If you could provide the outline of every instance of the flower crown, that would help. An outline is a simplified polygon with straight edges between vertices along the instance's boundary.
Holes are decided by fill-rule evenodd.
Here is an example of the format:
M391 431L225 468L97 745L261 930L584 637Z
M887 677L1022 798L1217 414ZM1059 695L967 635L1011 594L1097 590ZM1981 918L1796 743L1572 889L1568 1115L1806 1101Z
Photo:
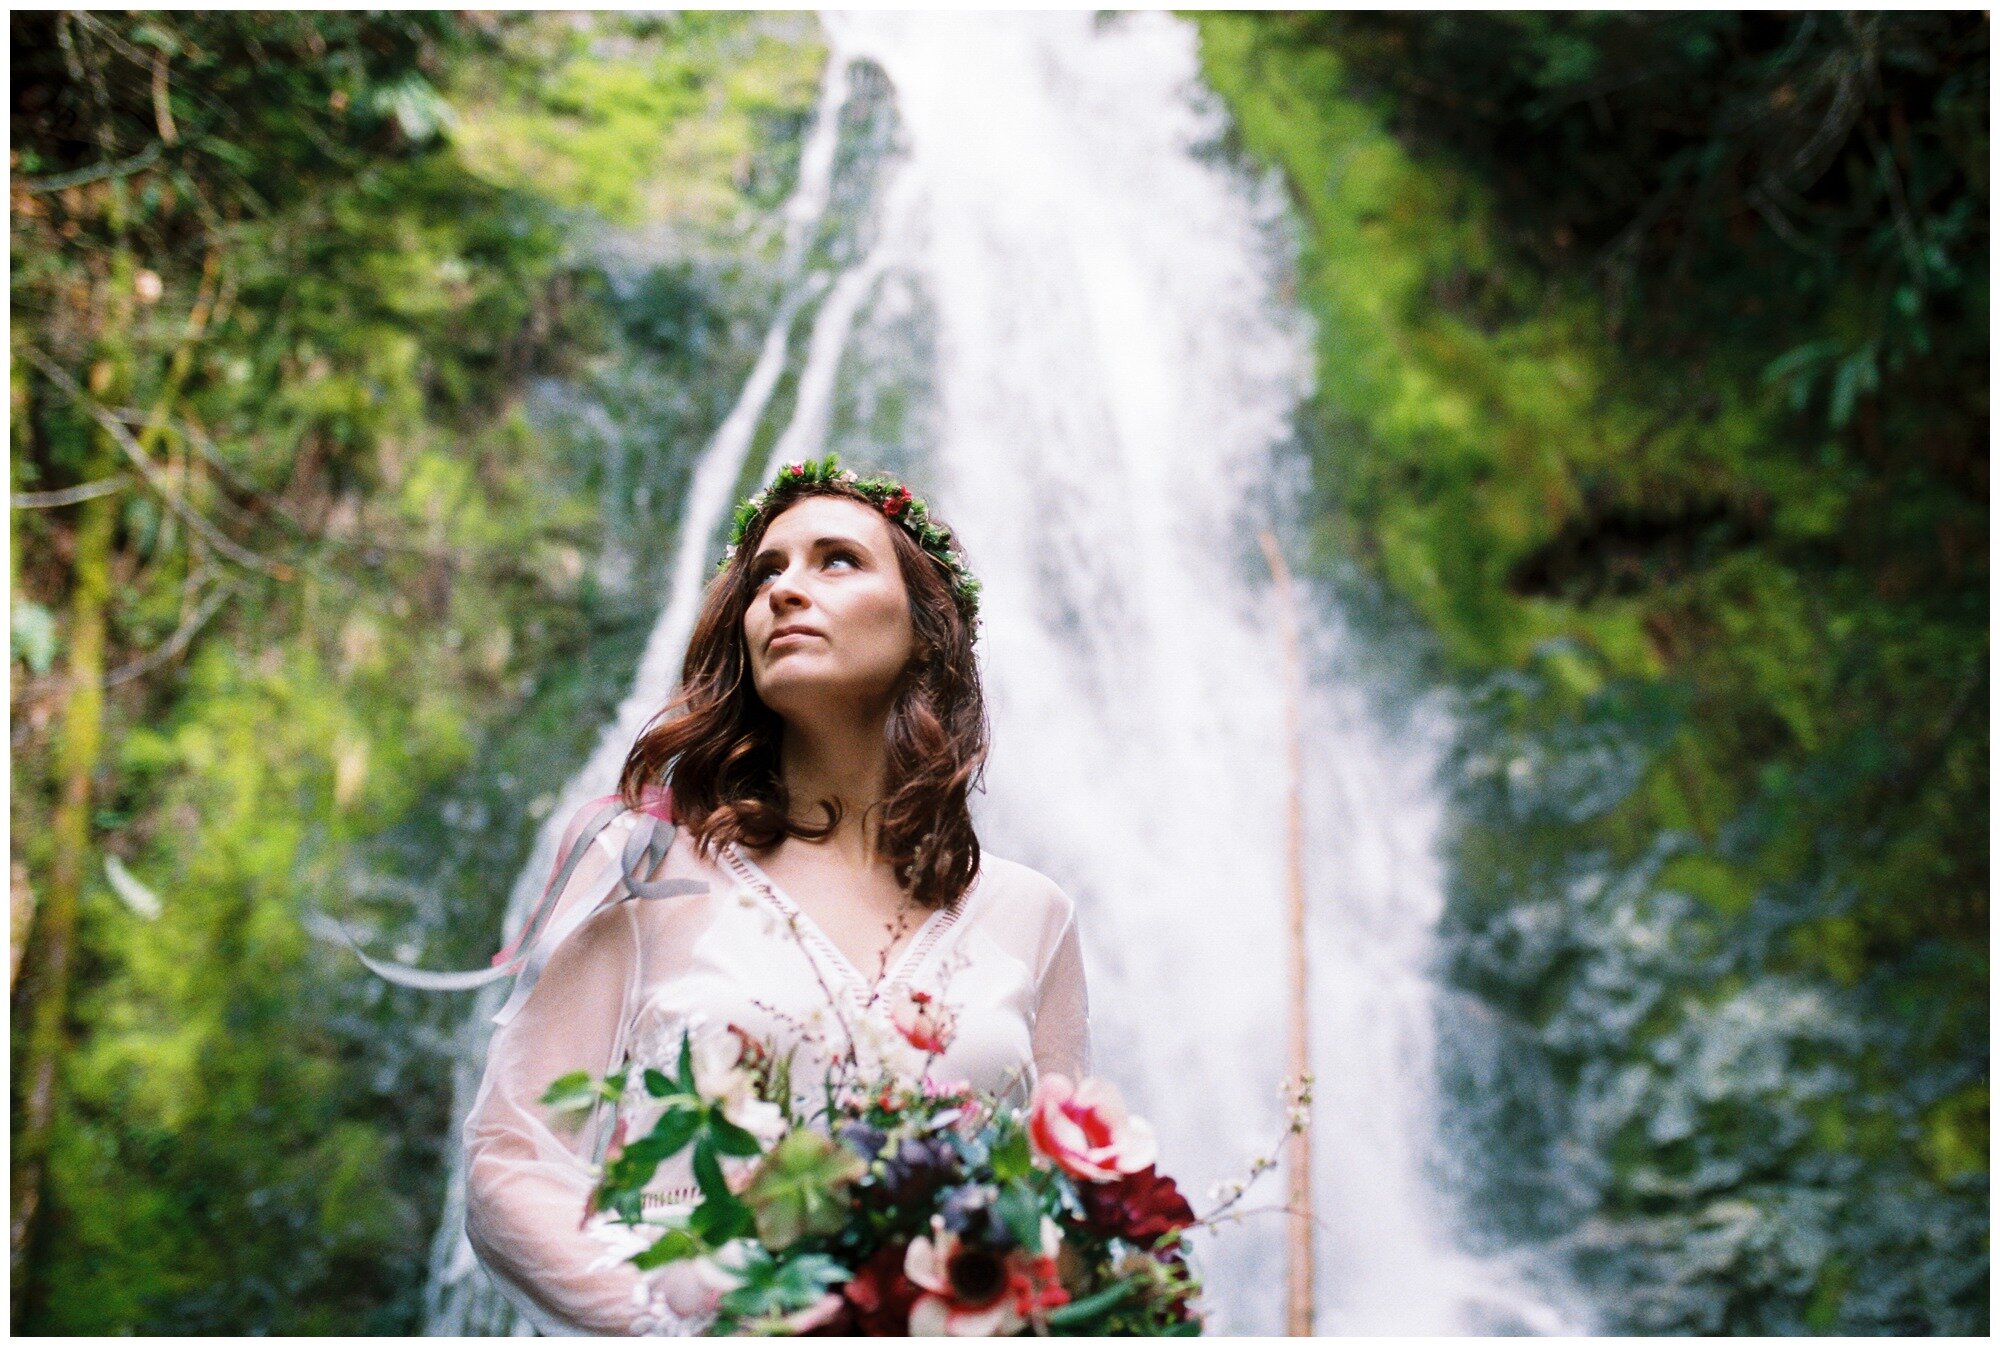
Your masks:
M838 456L830 452L822 458L786 463L769 485L738 504L734 514L730 539L717 570L727 569L756 520L770 508L807 493L802 489L812 485L838 483L859 492L904 530L947 572L953 596L965 621L977 631L979 582L969 571L949 529L931 520L925 502L888 474L878 473L865 477L838 466Z

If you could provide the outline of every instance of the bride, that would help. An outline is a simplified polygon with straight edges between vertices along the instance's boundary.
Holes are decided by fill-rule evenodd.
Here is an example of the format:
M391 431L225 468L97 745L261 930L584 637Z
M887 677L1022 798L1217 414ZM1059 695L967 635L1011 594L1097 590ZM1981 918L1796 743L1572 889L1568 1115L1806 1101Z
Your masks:
M616 795L589 804L570 820L545 901L518 938L520 974L491 1041L483 1077L465 1127L467 1239L497 1287L544 1334L690 1332L585 1207L606 1147L644 1132L642 1088L577 1125L539 1102L557 1077L671 1062L683 1036L744 1032L798 1052L791 1079L811 1090L833 1054L879 1051L889 1064L910 1013L948 1016L952 1034L930 1073L1024 1100L1038 1073L1088 1074L1090 1049L1083 959L1071 901L1055 883L1028 867L981 852L966 802L986 756L987 725L974 657L978 589L947 529L893 479L839 470L833 457L785 467L771 485L738 506L732 544L708 590L686 655L680 693L631 748ZM690 1204L696 1192L684 1158L662 1166L648 1205Z

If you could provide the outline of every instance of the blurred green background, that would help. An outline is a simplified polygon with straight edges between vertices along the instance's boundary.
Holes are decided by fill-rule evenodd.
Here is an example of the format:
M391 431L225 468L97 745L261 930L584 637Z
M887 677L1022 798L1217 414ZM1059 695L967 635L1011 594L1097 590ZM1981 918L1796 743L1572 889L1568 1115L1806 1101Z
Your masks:
M1196 15L1205 72L1236 118L1232 150L1282 173L1303 229L1300 302L1318 321L1318 389L1297 428L1313 457L1311 556L1467 713L1453 765L1445 978L1504 1029L1504 1071L1470 1055L1444 1061L1459 1145L1499 1158L1463 1176L1479 1239L1558 1250L1618 1332L1984 1333L1988 1305L1988 26L1985 14L1451 14ZM414 1332L442 1191L456 1009L383 986L299 921L330 905L400 957L465 968L485 961L536 819L627 685L690 460L729 408L777 301L775 209L792 182L825 58L810 14L42 13L13 15L11 382L13 1327L44 1333ZM647 236L636 262L597 241Z

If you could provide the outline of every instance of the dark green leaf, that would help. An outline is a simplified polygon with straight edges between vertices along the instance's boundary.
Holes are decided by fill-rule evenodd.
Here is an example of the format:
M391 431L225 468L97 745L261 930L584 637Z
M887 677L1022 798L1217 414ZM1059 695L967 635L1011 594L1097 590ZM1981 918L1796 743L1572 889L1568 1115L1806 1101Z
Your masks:
M650 1270L671 1262L698 1256L706 1252L707 1248L689 1229L678 1228L669 1230L649 1248L630 1260L641 1270Z
M1079 1327L1125 1303L1136 1291L1136 1284L1128 1281L1119 1283L1086 1297L1047 1311L1046 1320L1051 1327L1072 1328Z
M752 1257L740 1270L744 1283L724 1296L720 1307L727 1312L741 1316L781 1313L809 1307L832 1287L848 1280L852 1273L840 1263L824 1254L805 1254L779 1262L766 1255Z
M595 1080L588 1072L580 1070L563 1075L552 1082L541 1097L540 1102L544 1105L560 1111L573 1111L590 1106L600 1096Z
M702 1125L703 1113L700 1109L680 1107L668 1109L655 1124L648 1137L663 1145L662 1158L668 1157L678 1153L692 1141Z
M694 1210L689 1219L689 1229L708 1245L717 1247L728 1242L754 1233L754 1220L750 1209L732 1196L719 1199L707 1199Z
M709 1122L709 1135L720 1154L745 1158L762 1153L762 1147L754 1135L726 1119L718 1110L711 1115Z
M1017 1126L1010 1129L1004 1137L994 1145L990 1158L996 1180L1004 1184L1028 1176L1034 1169L1029 1138L1025 1129Z
M696 1138L692 1160L693 1174L704 1197L710 1201L735 1201L720 1167L716 1151L710 1138L704 1135Z
M1041 1230L1042 1210L1034 1190L1027 1184L1018 1180L1003 1187L995 1204L995 1212L1025 1250L1032 1254L1041 1252Z

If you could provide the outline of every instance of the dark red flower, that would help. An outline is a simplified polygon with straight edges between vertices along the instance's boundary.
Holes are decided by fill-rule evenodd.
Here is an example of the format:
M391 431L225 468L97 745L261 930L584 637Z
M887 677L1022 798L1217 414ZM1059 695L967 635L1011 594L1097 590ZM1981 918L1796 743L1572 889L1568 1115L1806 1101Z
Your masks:
M908 1244L891 1243L878 1250L840 1290L852 1310L853 1331L866 1336L905 1336L909 1333L910 1311L923 1292L904 1273Z
M1194 1212L1171 1178L1157 1174L1155 1165L1103 1184L1082 1182L1076 1185L1086 1213L1085 1225L1095 1233L1119 1237L1143 1246L1194 1221Z
M893 518L901 515L913 498L907 488L899 487L881 502L881 507L886 514Z

